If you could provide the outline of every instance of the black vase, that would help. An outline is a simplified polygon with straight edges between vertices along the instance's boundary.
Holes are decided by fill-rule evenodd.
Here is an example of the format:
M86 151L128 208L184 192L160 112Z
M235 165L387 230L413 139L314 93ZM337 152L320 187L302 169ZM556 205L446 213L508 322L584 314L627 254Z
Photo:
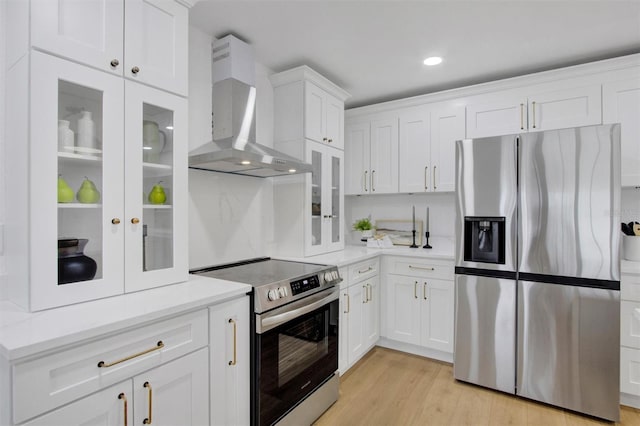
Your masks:
M92 280L95 276L97 268L97 264L94 260L83 253L84 248L88 242L88 239L58 239L58 284L65 284L82 281Z

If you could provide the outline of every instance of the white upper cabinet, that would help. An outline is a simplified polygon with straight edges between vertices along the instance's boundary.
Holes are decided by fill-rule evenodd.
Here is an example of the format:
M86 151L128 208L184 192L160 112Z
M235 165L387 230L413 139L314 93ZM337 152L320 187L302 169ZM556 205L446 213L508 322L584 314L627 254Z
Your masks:
M31 40L34 47L102 70L124 76L146 84L186 96L188 91L188 8L172 0L94 0L88 1L66 0L31 0Z
M621 158L621 186L634 187L640 186L640 76L635 78L603 84L603 123L621 123L621 150L623 154Z
M350 95L327 79L307 66L302 66L270 76L270 80L274 88L274 128L275 144L281 144L306 139L329 145L338 149L344 149L344 102Z
M345 129L345 155L346 161L345 194L381 194L398 192L398 119L396 115L389 117L381 117L370 121L348 124Z
M466 137L473 138L519 133L529 131L538 131L601 124L602 120L601 105L601 86L597 84L567 88L565 83L560 82L548 85L543 88L537 87L533 89L524 88L502 94L491 94L485 102L481 98L467 105L467 126Z
M403 193L426 192L448 192L454 190L455 178L455 141L464 138L465 132L465 122L464 107L456 107L443 104L434 104L410 109L400 113L399 140L399 192Z

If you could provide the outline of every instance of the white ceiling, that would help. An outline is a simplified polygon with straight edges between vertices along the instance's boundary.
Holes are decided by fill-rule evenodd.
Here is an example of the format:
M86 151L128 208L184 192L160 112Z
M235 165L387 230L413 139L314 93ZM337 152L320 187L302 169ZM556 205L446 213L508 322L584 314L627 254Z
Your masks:
M192 25L218 38L231 33L254 46L257 61L277 72L303 64L307 64L353 95L345 104L349 108L586 62L640 52L640 1L513 1L427 1L333 0L329 1L295 0L286 1L258 0L202 0L191 9L190 20ZM423 58L434 55L443 56L444 62L435 68L422 65Z

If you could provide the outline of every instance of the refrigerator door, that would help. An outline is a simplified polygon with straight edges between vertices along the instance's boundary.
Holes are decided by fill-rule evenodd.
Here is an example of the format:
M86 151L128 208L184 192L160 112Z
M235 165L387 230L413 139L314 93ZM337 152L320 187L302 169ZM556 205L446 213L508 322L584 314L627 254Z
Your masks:
M456 308L454 366L454 375L456 379L472 383L510 393L515 393L515 372L516 280L466 275L456 275Z
M532 399L614 421L619 421L619 404L620 308L619 291L525 281L518 281L518 309L517 394Z
M516 271L516 248L517 158L516 135L475 139L456 140L456 202L457 218L455 226L456 242L456 266L468 268L476 268L506 271ZM479 221L494 224L493 220L502 220L504 235L500 234L501 242L500 251L504 253L499 262L491 261L477 261L469 260L472 250L467 246L471 241L468 228L465 237L465 226L471 224L464 218L474 218Z
M519 220L520 236L518 243L519 261L519 272L545 275L619 281L619 242L620 170L620 128L618 124L523 134L520 143L519 174L520 196Z

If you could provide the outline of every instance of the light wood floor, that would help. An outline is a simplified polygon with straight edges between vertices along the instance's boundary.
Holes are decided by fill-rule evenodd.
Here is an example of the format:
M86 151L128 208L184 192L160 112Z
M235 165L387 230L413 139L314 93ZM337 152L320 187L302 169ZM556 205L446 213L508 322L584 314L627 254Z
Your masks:
M339 400L316 422L316 426L363 425L524 425L536 426L559 425L567 426L613 424L552 407L454 380L452 365L383 348L376 347L342 377ZM640 410L622 407L620 424L625 426L640 425Z

